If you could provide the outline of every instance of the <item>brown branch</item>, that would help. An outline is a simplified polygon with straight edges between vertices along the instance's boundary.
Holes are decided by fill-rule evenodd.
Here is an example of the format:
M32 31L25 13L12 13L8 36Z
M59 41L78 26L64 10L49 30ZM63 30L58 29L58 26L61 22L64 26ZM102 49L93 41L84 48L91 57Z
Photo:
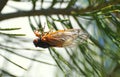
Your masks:
M36 10L24 11L20 11L13 13L4 14L0 14L0 20L3 20L13 18L20 17L29 16L42 15L51 15L58 14L67 15L71 15L71 14L72 11L77 12L80 10L76 9L70 8L68 9L46 9Z
M91 7L91 6L84 9L73 8L59 9L50 9L52 8L46 9L36 10L24 11L20 11L13 13L4 14L0 14L0 21L3 20L12 18L21 17L28 16L43 15L56 15L60 14L65 15L73 15L73 13L76 14L81 15L79 14L84 14L86 12L93 12L93 11L101 9L109 5L115 5L120 3L120 1L118 0L110 2L106 3L108 4L104 3L99 5L95 7Z
M4 7L8 1L9 0L0 0L0 13Z

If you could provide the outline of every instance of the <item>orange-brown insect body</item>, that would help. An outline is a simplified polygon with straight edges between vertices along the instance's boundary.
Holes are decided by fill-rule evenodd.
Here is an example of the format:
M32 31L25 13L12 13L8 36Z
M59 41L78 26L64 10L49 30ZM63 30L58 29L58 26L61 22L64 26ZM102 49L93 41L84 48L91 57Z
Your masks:
M34 45L37 47L47 48L50 47L63 47L71 45L73 42L78 36L83 34L85 37L85 38L89 36L85 34L84 34L82 30L80 29L69 29L67 30L60 30L53 32L46 32L42 34L41 34L37 31L34 32L35 34L38 38L33 41Z

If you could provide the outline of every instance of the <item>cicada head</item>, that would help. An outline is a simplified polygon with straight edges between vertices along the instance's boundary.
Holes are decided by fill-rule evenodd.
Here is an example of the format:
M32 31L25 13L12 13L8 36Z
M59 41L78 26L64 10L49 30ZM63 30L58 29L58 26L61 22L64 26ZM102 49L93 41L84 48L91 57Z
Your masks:
M49 48L50 46L52 46L47 43L43 41L39 38L36 39L35 38L33 42L36 47Z

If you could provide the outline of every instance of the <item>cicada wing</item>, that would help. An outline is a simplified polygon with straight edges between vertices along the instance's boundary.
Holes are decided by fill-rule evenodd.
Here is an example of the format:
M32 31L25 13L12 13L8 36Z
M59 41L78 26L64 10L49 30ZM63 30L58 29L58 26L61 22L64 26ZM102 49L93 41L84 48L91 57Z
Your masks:
M89 34L86 32L80 29L70 29L66 31L66 35L68 31L69 32L71 33L68 33L72 35L68 36L68 38L66 37L65 36L66 40L63 45L66 46L71 46L79 44L81 44L86 41L89 37Z
M64 46L70 45L75 38L76 40L76 38L78 35L78 33L75 33L75 30L73 30L69 29L71 30L67 30L63 31L65 30L61 31L57 31L53 33L48 34L50 35L50 36L48 40L48 42L49 44L63 47Z
M53 33L48 34L50 35L48 41L48 42L50 45L63 47L68 46L72 44L74 44L74 42L79 36L83 38L82 39L86 38L87 36L88 35L79 29L67 29L69 30L59 31L59 30ZM84 37L85 38L82 37L83 35Z
M64 40L60 38L56 38L52 37L48 39L47 42L48 43L52 46L61 47L62 47L62 46L64 42Z
M85 41L89 38L89 34L85 32L83 32L79 34L78 39L79 43L83 43Z

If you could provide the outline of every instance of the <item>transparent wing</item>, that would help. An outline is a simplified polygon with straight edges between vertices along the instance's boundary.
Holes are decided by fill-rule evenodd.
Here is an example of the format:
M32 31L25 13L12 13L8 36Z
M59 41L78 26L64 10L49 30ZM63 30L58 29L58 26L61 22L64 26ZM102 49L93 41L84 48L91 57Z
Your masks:
M49 44L53 45L57 45L63 47L64 46L68 46L72 44L73 44L74 41L79 37L81 39L85 39L83 40L87 39L88 35L88 34L84 32L80 29L69 29L67 30L59 30L55 32L49 34L50 36L48 42L49 40ZM82 42L82 41L81 40L81 42Z
M80 29L72 29L67 32L71 32L71 36L69 37L68 38L64 43L63 45L66 46L72 46L78 44L80 44L87 40L89 37L88 33ZM72 37L72 38L71 39L71 37Z

